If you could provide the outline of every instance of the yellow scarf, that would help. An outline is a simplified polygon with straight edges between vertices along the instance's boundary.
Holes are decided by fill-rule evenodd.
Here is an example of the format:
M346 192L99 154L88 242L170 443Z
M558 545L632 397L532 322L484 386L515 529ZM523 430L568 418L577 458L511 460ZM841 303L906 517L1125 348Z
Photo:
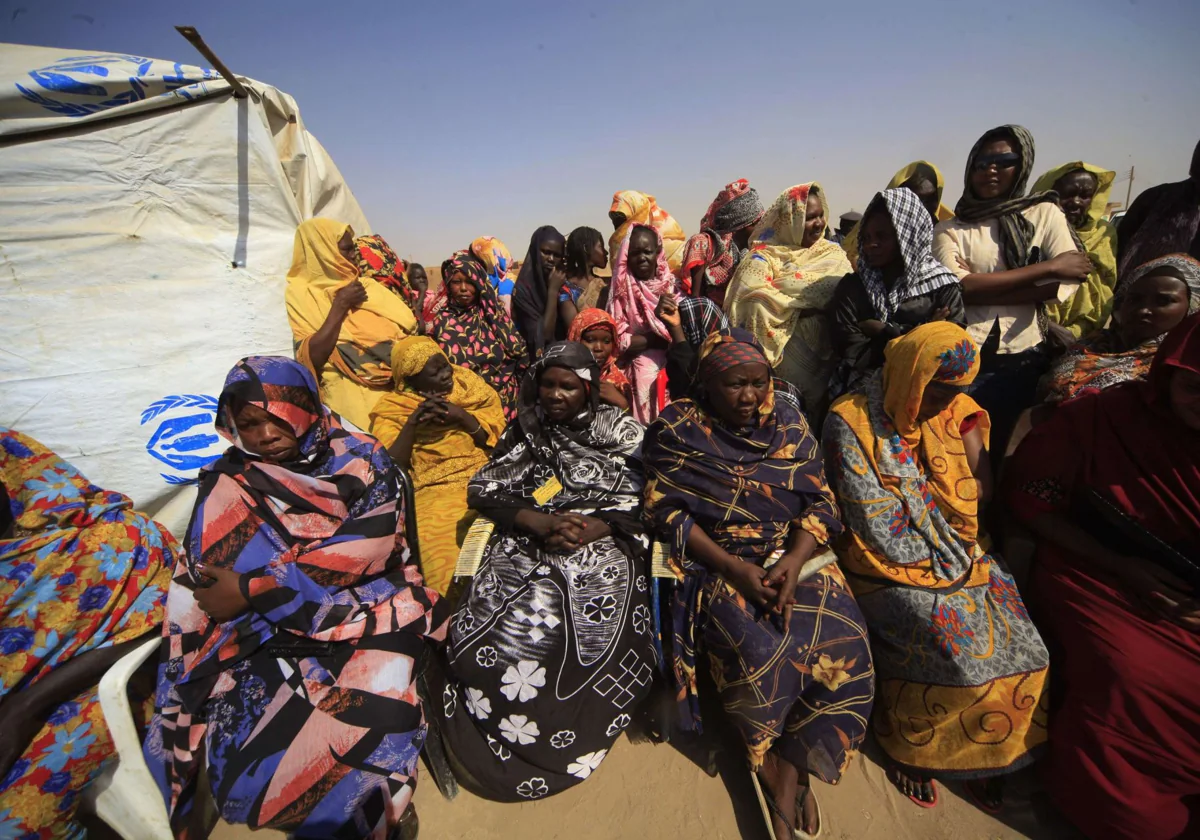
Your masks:
M488 453L477 446L466 431L457 428L449 429L423 424L417 429L412 452L410 473L416 490L439 484L466 483L488 460ZM396 389L380 398L370 415L370 431L388 448L395 442L413 412L424 402L424 398L406 385L407 378L418 374L432 357L444 354L432 339L422 336L410 336L394 342L391 363ZM487 434L486 447L494 447L506 424L499 396L481 377L466 368L453 366L454 385L446 400L463 409L481 424Z
M793 186L782 193L760 222L753 235L749 254L741 260L729 285L725 306L732 323L753 333L759 341L770 364L777 365L789 340L797 333L813 352L825 359L832 358L832 344L825 316L798 318L800 310L827 310L840 279L852 270L845 253L837 244L822 238L809 248L802 247L808 196L811 192L819 196L827 219L829 211L826 196L818 183Z
M1046 303L1046 312L1050 318L1080 338L1106 325L1111 314L1113 294L1117 280L1116 250L1117 246L1117 230L1104 216L1116 173L1084 162L1076 161L1056 167L1038 178L1031 190L1036 193L1053 189L1053 185L1066 174L1081 169L1096 177L1098 186L1087 214L1087 220L1082 228L1075 229L1076 234L1092 261L1094 269L1073 296L1064 303Z
M613 263L627 234L634 225L650 226L658 231L663 241L663 252L673 273L677 272L682 264L686 237L679 223L668 213L658 206L654 196L631 190L615 192L610 211L623 214L627 219L610 237L609 250Z
M885 189L899 188L917 173L919 168L926 167L934 173L936 180L936 191L939 204L937 212L937 222L943 221L953 218L954 212L941 202L944 190L944 182L942 174L938 168L927 161L914 161L897 171ZM846 251L850 264L857 270L858 249L857 244L861 221L855 225L842 242L842 247Z

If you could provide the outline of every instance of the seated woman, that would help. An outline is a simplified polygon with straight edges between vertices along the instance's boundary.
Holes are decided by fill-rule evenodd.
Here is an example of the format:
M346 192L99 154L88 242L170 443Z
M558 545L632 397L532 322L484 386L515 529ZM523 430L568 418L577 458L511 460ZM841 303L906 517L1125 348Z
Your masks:
M559 332L569 331L577 314L585 308L595 307L599 294L606 282L606 278L600 278L594 271L608 266L608 255L602 234L592 227L578 227L569 234L566 241L565 280L557 295ZM585 306L585 298L593 302Z
M1074 342L1074 337L1045 316L1045 304L1068 301L1093 268L1091 260L1079 249L1053 193L1024 194L1034 161L1033 136L1022 126L1005 125L987 131L975 144L968 157L963 194L956 206L956 217L935 227L933 255L960 278L967 314L967 329L981 353L981 366L969 393L991 417L994 451L1003 454L1019 413L1035 403L1037 383L1048 367L1051 346L1064 348Z
M747 252L750 236L765 212L758 195L746 179L740 179L727 185L710 205L700 224L701 231L687 240L679 274L680 281L688 287L690 296L707 296L719 307L723 306L728 283L742 258Z
M392 459L409 473L414 487L421 570L425 585L445 595L451 583L460 548L475 515L467 506L467 483L486 460L507 425L498 395L481 377L464 367L452 366L436 344L426 337L411 337L393 344L392 369L397 389L381 398L372 412L370 432L385 446Z
M1192 837L1200 823L1200 579L1195 572L1200 540L1200 314L1193 314L1171 331L1159 348L1147 381L1123 385L1065 403L1025 438L1015 457L1006 494L1013 513L1040 538L1028 597L1055 657L1050 747L1043 780L1056 804L1088 837L1147 840Z
M395 465L373 437L345 431L320 403L315 380L306 368L280 356L241 359L228 375L218 405L216 429L233 444L220 459L201 471L199 495L167 602L165 656L159 671L157 709L145 747L146 759L167 802L176 836L208 836L193 824L198 766L203 760L216 809L227 822L288 831L295 838L366 837L382 840L408 815L425 728L413 674L426 639L444 639L446 608L435 591L426 588L406 546Z
M415 316L424 312L427 294L427 280L422 266L408 263L397 256L381 235L368 235L355 238L356 260L360 278L371 278L401 298ZM423 318L417 317L417 332L423 332L425 326ZM413 276L419 269L419 279Z
M761 342L769 363L775 368L776 375L796 386L802 393L810 416L818 425L828 405L827 390L835 362L830 335L830 306L839 281L852 270L841 247L823 237L829 210L824 191L815 183L797 185L784 191L765 214L753 236L750 255L740 262L726 296L726 310L732 323L749 331Z
M517 279L513 299L513 320L524 339L531 359L536 357L545 345L554 341L560 330L558 319L559 292L565 280L565 255L566 239L552 226L544 226L537 229L532 236L527 254ZM564 336L567 328L561 327L561 332Z
M856 273L846 276L838 285L832 304L832 331L834 346L841 359L830 387L832 397L860 389L864 380L884 364L884 349L891 340L926 322L942 320L965 326L965 312L958 278L931 255L933 225L917 194L904 187L878 193L863 215L858 243L861 250Z
M1055 168L1044 174L1033 185L1034 194L1053 190L1058 196L1058 202L1076 236L1092 263L1092 269L1072 297L1062 303L1055 301L1046 303L1046 314L1053 321L1071 332L1075 338L1085 337L1107 324L1113 308L1112 300L1117 280L1116 252L1118 247L1116 226L1104 217L1116 173L1077 160Z
M568 336L569 341L583 343L592 353L594 359L600 370L599 395L602 402L622 410L628 410L632 394L629 381L616 364L619 328L614 319L605 311L595 308L582 310L572 323Z
M833 405L822 441L847 530L837 551L871 630L873 652L881 680L873 725L876 737L894 764L893 777L900 791L927 808L938 801L933 777L985 780L967 787L981 807L993 812L1003 803L999 777L1032 762L1046 741L1045 686L1049 656L1027 613L1010 574L1002 567L981 527L981 512L991 493L987 415L964 391L980 369L977 347L962 328L944 321L921 325L888 346L884 369L867 382L865 394L848 395Z
M495 524L481 563L452 621L442 708L442 734L465 785L499 802L536 799L559 793L589 777L630 722L633 711L650 690L656 659L648 598L647 539L640 515L642 427L625 413L599 402L599 370L589 350L581 344L566 342L549 345L523 381L518 421L510 424L489 462L469 484L468 503Z
M367 428L371 407L391 386L390 358L392 342L417 332L417 321L408 305L374 279L360 276L353 230L347 225L323 217L303 221L297 228L292 265L288 274L285 301L293 334L295 358L315 374L320 384L322 403L361 430Z
M863 741L875 686L864 620L827 546L841 529L833 496L825 482L820 452L801 413L785 401L775 401L769 365L753 337L739 329L711 335L702 349L698 396L671 402L647 432L645 455L647 468L646 511L658 533L670 542L670 563L681 583L673 597L674 669L686 728L698 728L696 657L706 652L724 709L745 742L750 767L773 837L815 836L822 826L809 775L836 784Z
M15 838L61 838L86 836L74 817L83 791L115 754L97 694L100 677L121 657L160 632L165 595L179 547L167 530L134 509L128 497L93 485L77 469L31 438L0 426L0 655L0 824L0 836Z
M928 161L920 160L911 163L897 171L887 185L885 189L906 188L915 193L922 205L928 211L933 226L954 217L954 212L943 204L944 180L939 168ZM861 255L859 251L859 234L862 228L861 219L847 235L841 243L852 266L856 266Z
M506 418L511 420L516 415L516 401L520 378L526 363L526 345L510 317L497 300L496 291L486 277L482 264L465 252L458 252L442 264L442 276L447 292L446 305L436 314L434 324L429 333L453 364L467 368L476 373L499 394Z
M511 314L511 302L517 276L513 268L514 262L510 252L502 241L495 237L485 236L474 239L469 248L469 253L482 263L489 281L495 290L502 307Z
M1039 395L1046 403L1057 404L1087 393L1094 393L1117 384L1146 377L1161 341L1165 335L1188 315L1200 308L1200 262L1181 254L1156 259L1132 271L1117 286L1112 325L1088 336L1074 345L1060 357L1039 384Z
M673 272L678 272L682 263L684 245L687 238L678 222L658 205L654 196L636 191L628 190L615 193L608 215L615 229L609 240L610 253L616 255L634 225L651 226L658 234L663 243L664 255Z

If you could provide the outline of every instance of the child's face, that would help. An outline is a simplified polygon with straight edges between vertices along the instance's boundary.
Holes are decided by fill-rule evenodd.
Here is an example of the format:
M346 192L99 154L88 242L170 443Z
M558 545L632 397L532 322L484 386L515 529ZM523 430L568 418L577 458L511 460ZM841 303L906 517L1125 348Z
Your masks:
M581 337L581 341L592 353L597 364L603 367L611 356L613 345L613 334L607 327L596 327L586 330Z

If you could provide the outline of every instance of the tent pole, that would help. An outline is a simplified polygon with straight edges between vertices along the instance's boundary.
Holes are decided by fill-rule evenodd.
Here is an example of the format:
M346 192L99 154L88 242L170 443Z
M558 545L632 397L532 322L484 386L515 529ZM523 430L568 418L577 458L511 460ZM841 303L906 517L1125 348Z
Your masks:
M197 49L200 54L211 64L230 85L236 98L247 98L249 94L245 87L205 42L195 27L189 26L175 26L176 30Z

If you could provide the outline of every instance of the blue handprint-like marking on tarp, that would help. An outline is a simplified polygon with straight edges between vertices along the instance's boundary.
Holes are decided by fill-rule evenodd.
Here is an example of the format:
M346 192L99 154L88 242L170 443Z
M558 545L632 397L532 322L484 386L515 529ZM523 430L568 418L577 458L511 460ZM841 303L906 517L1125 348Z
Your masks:
M217 398L207 395L171 395L154 402L142 412L141 425L162 418L145 446L150 455L173 470L184 475L160 473L168 484L187 484L195 480L193 473L219 458L223 450L222 440L213 430L217 407Z

